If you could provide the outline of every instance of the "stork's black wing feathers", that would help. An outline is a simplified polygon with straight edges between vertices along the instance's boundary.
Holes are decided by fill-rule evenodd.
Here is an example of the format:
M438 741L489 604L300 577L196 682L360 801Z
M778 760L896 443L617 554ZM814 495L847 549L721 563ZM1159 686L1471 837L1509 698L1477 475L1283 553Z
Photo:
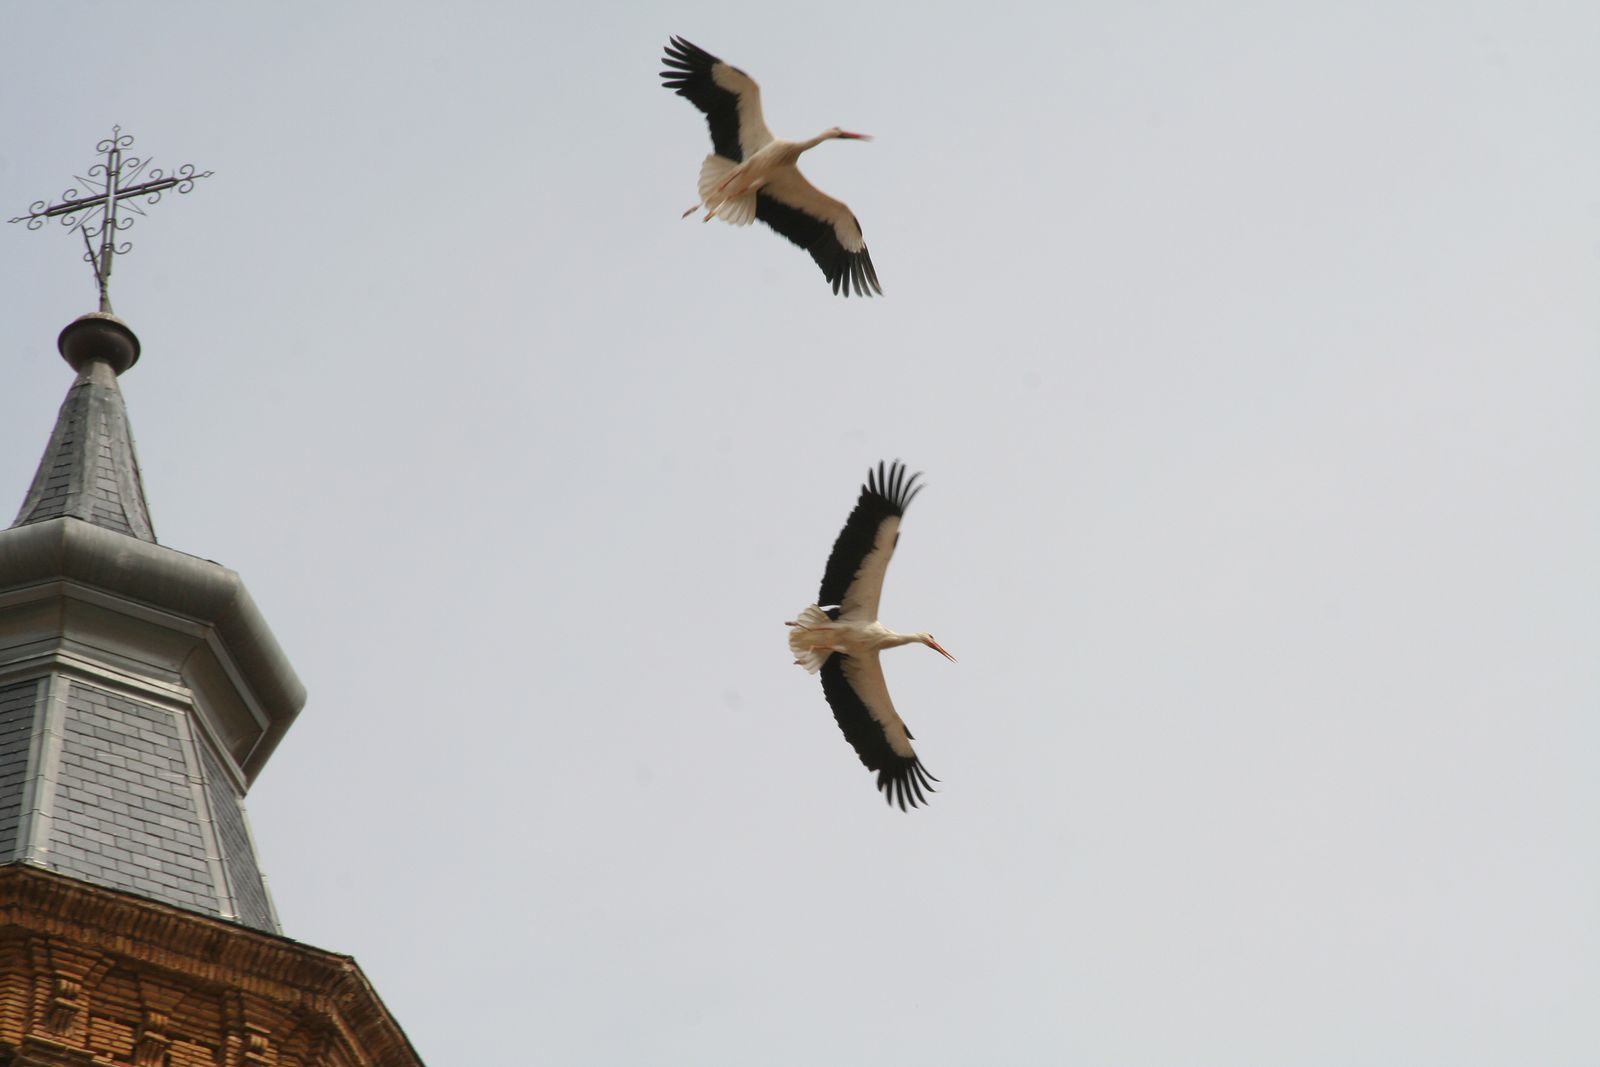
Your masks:
M849 297L853 285L855 294L864 297L882 293L868 249L863 245L858 252L849 252L840 241L832 224L763 193L757 193L756 217L777 232L807 251L822 270L834 293Z
M902 811L927 803L926 793L935 792L933 782L939 781L928 773L915 755L908 757L897 754L890 745L882 727L870 714L865 704L846 678L843 666L849 657L842 653L835 653L827 657L819 671L826 698L843 733L866 768L877 773L877 788L884 793L886 803L897 803Z
M863 563L874 549L880 526L888 519L901 517L922 486L916 483L921 473L907 475L905 465L898 460L886 467L881 460L874 472L871 468L856 505L849 516L832 549L821 584L817 603L824 606L841 604Z
M744 157L740 136L739 98L737 94L718 85L713 78L712 68L723 61L680 37L674 36L665 50L665 68L661 73L664 85L687 99L706 115L715 153L735 162L742 162Z

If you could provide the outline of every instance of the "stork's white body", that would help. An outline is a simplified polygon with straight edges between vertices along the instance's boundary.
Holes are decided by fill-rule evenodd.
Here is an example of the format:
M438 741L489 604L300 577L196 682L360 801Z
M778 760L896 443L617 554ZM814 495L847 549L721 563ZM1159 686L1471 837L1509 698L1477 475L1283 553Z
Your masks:
M842 209L843 205L826 197L807 182L795 166L801 154L832 136L844 136L843 131L829 131L807 142L771 140L742 162L736 164L717 154L708 155L703 163L698 184L700 203L685 211L686 216L704 205L707 211L704 221L718 218L735 225L747 225L757 219L756 193L771 186L771 194L792 204L805 203L824 212L832 211L823 201L828 201Z
M862 620L843 617L832 619L818 606L812 605L803 610L792 625L789 637L790 647L796 658L796 663L811 673L818 672L829 653L839 653L854 657L876 657L882 650L914 643L925 643L931 634L903 634L889 629L876 620Z

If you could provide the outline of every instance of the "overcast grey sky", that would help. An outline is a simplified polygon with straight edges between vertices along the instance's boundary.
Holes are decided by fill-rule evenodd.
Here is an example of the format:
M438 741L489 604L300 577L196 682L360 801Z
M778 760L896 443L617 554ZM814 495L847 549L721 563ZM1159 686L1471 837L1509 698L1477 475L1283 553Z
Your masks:
M159 539L239 570L311 691L308 706L250 795L249 812L287 934L355 957L432 1064L1593 1065L1600 1057L1600 189L1600 8L1590 3L860 4L751 4L59 3L13 15L0 45L0 219L68 187L116 122L161 166L193 162L216 175L137 222L114 279L115 308L142 337L143 361L123 378ZM942 790L925 811L887 811L832 721L816 681L789 664L781 623L807 603L869 462L897 457L928 473L886 585L885 624L936 633L960 664L915 647L885 655L890 685ZM879 139L818 147L804 170L860 216L887 297L838 301L807 257L766 231L678 220L709 144L700 114L657 86L661 46L677 32L757 77L775 133L801 139L835 123ZM0 229L0 505L19 505L71 377L53 340L94 298L71 235Z

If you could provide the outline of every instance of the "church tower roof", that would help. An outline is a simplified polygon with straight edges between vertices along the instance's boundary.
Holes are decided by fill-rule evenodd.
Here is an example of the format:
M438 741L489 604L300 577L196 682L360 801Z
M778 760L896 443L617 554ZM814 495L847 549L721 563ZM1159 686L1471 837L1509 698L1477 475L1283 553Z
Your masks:
M139 340L121 320L106 312L94 312L78 318L61 333L57 347L79 375L61 407L52 435L14 525L18 526L69 516L150 543L156 543L124 403L116 378L139 358Z
M268 931L279 929L243 811L243 795L304 703L304 690L237 574L216 563L158 545L151 525L117 376L138 358L139 340L125 324L106 312L76 319L61 335L60 352L77 371L16 524L0 533L0 865L24 863Z

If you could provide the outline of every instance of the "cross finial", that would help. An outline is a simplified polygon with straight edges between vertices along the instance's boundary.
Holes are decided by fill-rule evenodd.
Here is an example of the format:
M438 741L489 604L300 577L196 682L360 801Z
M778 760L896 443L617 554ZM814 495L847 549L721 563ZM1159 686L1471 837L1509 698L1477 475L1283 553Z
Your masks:
M131 250L131 242L117 242L117 233L130 227L136 220L118 213L124 208L142 217L145 213L138 200L150 205L159 201L163 192L175 188L180 194L189 192L197 179L211 176L211 171L197 173L193 164L185 164L169 175L154 167L143 181L136 182L151 160L123 153L133 144L134 138L121 132L120 126L114 126L112 137L100 141L95 150L105 156L104 162L93 165L86 176L74 175L85 188L70 187L54 205L43 199L32 204L27 214L9 219L10 223L26 222L29 229L39 229L48 218L59 218L69 231L81 233L86 249L83 259L91 264L99 291L100 311L110 314L109 281L115 257Z

